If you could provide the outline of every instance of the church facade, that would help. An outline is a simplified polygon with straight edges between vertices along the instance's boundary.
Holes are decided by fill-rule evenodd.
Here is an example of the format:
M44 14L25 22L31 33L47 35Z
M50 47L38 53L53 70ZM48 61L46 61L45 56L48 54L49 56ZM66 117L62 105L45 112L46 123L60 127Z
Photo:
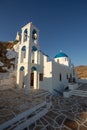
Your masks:
M33 25L32 23L29 23L23 27L22 28L21 40L19 46L19 55L17 69L17 86L20 88L25 88L26 90L33 89L44 89L49 91L52 93L58 91L62 92L68 85L70 79L71 80L76 79L76 74L74 69L74 65L71 62L71 60L65 53L61 52L56 55L53 60L50 60L48 56L43 53L40 49L40 47L38 41L39 36L39 32L38 28Z

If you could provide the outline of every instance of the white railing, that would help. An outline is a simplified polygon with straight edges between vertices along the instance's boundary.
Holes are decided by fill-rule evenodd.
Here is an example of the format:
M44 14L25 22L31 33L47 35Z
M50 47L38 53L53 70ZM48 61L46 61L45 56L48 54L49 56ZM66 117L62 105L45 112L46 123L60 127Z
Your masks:
M63 92L63 96L65 97L69 97L73 95L77 96L86 97L87 97L87 91L79 90L69 90L71 91L67 91Z
M48 104L46 101L38 105L33 108L26 111L20 114L11 120L10 120L6 122L1 125L0 126L0 130L6 129L7 130L13 129L16 130L21 130L25 128L27 128L29 130L28 126L29 128L29 124L30 125L43 116L47 113L49 108L51 107L51 103L49 102Z
M71 95L82 96L83 97L87 97L87 91L77 90L73 90L71 93Z

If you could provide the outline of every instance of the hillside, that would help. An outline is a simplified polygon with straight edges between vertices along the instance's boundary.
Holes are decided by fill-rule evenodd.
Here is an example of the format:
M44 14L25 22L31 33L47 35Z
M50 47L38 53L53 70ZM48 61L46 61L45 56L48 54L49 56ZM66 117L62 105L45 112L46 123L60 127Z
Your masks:
M3 73L8 71L6 68L10 69L13 65L14 68L14 63L13 62L15 61L15 57L9 58L8 55L9 53L7 52L13 51L14 53L14 50L13 46L17 44L18 42L19 41L5 42L1 42L0 40L0 72L4 72Z
M87 66L84 66L83 65L75 67L75 69L78 75L78 78L87 78Z

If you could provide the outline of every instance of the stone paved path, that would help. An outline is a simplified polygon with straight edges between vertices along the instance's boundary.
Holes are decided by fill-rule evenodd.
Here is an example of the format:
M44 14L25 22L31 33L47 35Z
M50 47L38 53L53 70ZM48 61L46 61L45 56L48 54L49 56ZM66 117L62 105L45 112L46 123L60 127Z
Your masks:
M52 106L48 113L42 118L33 124L29 127L30 129L31 130L87 130L87 97L72 96L69 98L65 98L57 96L53 96L51 100L52 100ZM87 91L87 84L83 84L85 85L81 85L80 90L84 90Z
M84 97L72 96L69 98L65 98L57 96L51 96L52 106L47 114L43 117L31 125L29 126L29 130L87 130L87 97ZM25 93L22 91L6 90L3 92L4 91L0 91L0 122L1 124L6 121L13 118L14 117L20 113L27 110L28 109L39 103L40 103L46 99L42 96L42 98L35 98L31 95L37 95L40 93L41 95L42 90L38 91L32 91L29 93ZM87 91L87 86L86 83L84 87L84 85L79 88L84 89Z
M24 91L24 90L11 89L7 89L5 90L0 90L0 124L2 124L7 121L10 120L15 117L19 114L25 111L30 109L35 106L45 101L45 95L38 97L34 97L37 96L37 95L42 93L46 91L41 90L33 90L25 92Z
M68 99L69 98L57 97L52 97L52 103L53 103L52 107L46 115L38 121L33 124L29 127L30 129L31 130L87 130L87 98L78 97L74 96L73 96Z

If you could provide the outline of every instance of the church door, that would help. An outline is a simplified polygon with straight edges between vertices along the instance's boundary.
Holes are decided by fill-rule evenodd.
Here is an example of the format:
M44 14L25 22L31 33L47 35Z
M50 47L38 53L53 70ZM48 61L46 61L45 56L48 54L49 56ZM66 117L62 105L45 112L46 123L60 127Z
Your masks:
M31 77L30 81L31 79L30 84L31 88L35 87L34 86L34 73L32 71L31 76Z

